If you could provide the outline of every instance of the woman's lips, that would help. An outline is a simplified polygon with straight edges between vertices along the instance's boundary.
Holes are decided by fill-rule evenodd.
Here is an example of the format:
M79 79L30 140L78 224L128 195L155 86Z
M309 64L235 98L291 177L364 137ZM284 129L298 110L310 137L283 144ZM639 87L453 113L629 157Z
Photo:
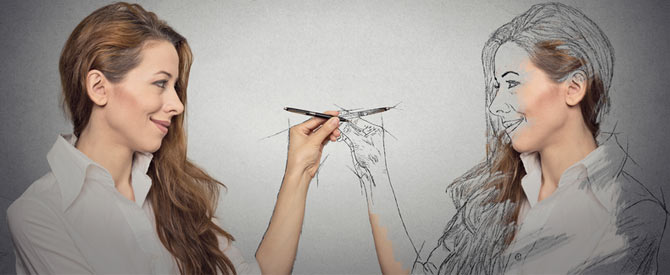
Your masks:
M163 134L166 134L168 131L168 127L170 126L170 122L168 121L157 120L155 119L150 118L151 121L154 122L154 123Z

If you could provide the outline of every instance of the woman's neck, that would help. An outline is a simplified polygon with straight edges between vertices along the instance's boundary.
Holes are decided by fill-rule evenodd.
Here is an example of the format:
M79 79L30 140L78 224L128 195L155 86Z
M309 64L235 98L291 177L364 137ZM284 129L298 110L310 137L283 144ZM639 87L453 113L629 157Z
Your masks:
M134 197L131 185L131 173L133 157L133 151L129 148L112 140L113 135L105 134L105 130L96 128L89 121L89 125L83 130L78 139L75 147L95 162L99 164L107 170L113 178L116 189L123 195L130 200L134 201Z
M542 184L538 200L539 201L549 196L557 189L561 176L569 167L583 159L590 153L597 148L597 144L590 131L583 123L579 127L574 127L572 131L566 131L558 138L559 142L549 145L539 151L542 174Z

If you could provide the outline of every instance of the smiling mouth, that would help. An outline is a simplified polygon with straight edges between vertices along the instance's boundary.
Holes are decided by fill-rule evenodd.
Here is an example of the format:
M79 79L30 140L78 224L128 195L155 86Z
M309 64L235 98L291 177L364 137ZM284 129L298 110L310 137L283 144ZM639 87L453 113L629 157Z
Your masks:
M151 121L155 123L155 124L162 133L165 134L168 132L168 127L170 126L170 122L168 121L155 120L151 118L150 119Z
M503 121L502 124L508 133L511 132L513 132L521 123L525 121L525 117L520 117L522 118L511 120Z

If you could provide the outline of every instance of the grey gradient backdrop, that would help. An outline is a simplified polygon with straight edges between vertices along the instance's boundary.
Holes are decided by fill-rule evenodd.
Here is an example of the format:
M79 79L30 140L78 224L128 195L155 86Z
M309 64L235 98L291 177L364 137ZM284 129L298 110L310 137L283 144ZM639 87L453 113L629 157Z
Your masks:
M467 1L254 1L141 1L145 8L154 11L188 39L195 55L190 81L188 113L189 157L230 188L222 196L219 212L225 226L237 239L236 245L251 259L270 218L284 169L287 135L260 140L305 118L282 111L286 105L317 110L335 109L333 103L345 107L376 107L401 103L401 109L384 114L385 126L398 138L387 142L390 173L411 234L418 240L440 232L454 209L444 190L450 182L484 157L484 97L480 50L493 30L529 8L535 1L497 2ZM14 258L4 210L34 181L50 170L45 157L59 133L71 132L71 127L59 105L60 87L57 64L62 45L77 23L105 2L71 1L0 1L0 110L2 135L0 144L2 193L0 200L0 273L14 273ZM669 169L670 99L668 94L670 1L564 1L586 13L609 37L616 52L615 75L611 91L613 108L602 129L610 130L613 124L630 146L629 152L639 165L633 173L659 195L663 188L666 200L670 200ZM331 143L323 152L329 157L310 189L302 236L294 273L379 273L364 201L356 179L347 167L351 158L344 143ZM660 258L662 271L669 274L670 242L666 236Z

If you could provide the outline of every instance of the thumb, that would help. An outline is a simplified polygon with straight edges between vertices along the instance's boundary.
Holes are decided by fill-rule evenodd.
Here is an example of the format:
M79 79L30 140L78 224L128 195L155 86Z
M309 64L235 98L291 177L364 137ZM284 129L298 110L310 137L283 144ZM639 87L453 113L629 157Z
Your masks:
M315 144L321 144L324 140L330 136L333 131L339 127L339 118L337 117L332 117L327 121L315 132L311 135L310 134L310 138L314 143Z

